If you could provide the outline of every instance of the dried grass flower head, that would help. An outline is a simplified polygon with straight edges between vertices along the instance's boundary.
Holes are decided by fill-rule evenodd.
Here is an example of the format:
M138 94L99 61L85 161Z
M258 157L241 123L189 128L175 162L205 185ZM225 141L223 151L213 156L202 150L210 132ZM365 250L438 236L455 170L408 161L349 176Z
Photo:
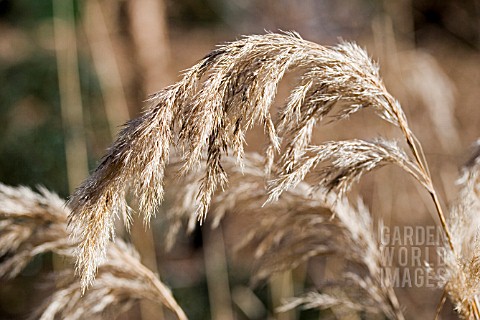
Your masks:
M63 255L72 253L73 244L68 238L66 228L67 215L64 206L64 201L55 194L50 192L44 188L40 188L39 194L26 187L15 188L0 184L0 258L0 278L12 278L17 276L35 256L48 252L53 252Z
M115 244L111 244L107 251L107 259L99 267L98 276L94 284L88 291L84 292L80 284L74 276L73 270L67 270L56 276L56 280L59 285L53 295L42 304L36 312L40 320L69 319L104 319L107 314L113 316L129 310L137 300L148 300L162 305L172 311L176 319L185 320L187 316L175 300L169 288L164 285L152 272L141 263L138 252L131 246L118 239Z
M141 264L139 255L132 247L121 240L117 240L116 243L110 243L107 249L107 258L99 264L99 275L95 284L86 294L73 274L73 269L57 270L51 276L57 285L51 297L45 299L45 303L38 308L34 315L35 319L96 319L102 319L106 312L115 315L131 307L134 302L140 299L147 299L171 309L178 319L186 319L185 313L177 304L170 291L151 271ZM64 203L57 195L43 188L37 193L26 187L16 188L0 184L0 277L9 279L17 276L34 257L49 252L53 252L72 262L76 243L75 239L70 239L67 230L67 219L69 212Z
M74 192L69 201L71 209L70 224L72 232L80 241L77 253L77 268L82 278L82 286L86 287L92 283L98 265L105 253L108 241L114 237L113 220L116 215L122 215L128 226L130 211L126 198L131 191L137 200L139 210L148 222L163 198L165 167L169 160L172 144L184 160L179 173L186 174L205 161L206 165L199 183L196 201L196 216L201 222L205 217L217 187L224 188L228 181L222 157L229 153L234 154L241 166L243 157L246 132L256 124L262 125L269 139L267 150L266 173L270 172L275 161L281 175L301 170L304 152L313 151L310 145L313 127L326 116L340 120L364 108L373 108L380 117L400 128L414 157L410 162L390 144L374 143L370 148L379 152L363 168L343 177L353 179L344 183L336 183L337 178L332 176L323 177L342 190L375 165L390 162L403 164L436 197L420 148L409 127L401 106L387 91L380 77L378 68L363 49L352 43L342 43L328 48L305 40L295 33L269 34L253 35L219 47L185 72L181 80L151 96L148 101L150 105L140 117L128 122L91 176ZM288 71L301 72L300 79L276 117L272 116L271 109L280 81ZM273 190L273 199L292 185L284 176L288 183ZM381 150L393 151L394 156L382 157ZM343 147L330 145L331 149L338 148L347 151L346 142ZM335 162L345 169L347 163ZM279 157L281 145L285 148ZM324 145L324 152L330 147ZM349 144L362 144L354 141Z
M209 218L215 228L225 216L239 216L242 221L242 236L240 241L235 241L234 251L246 251L252 259L253 272L250 283L255 286L275 273L293 269L313 258L328 257L334 255L344 260L349 266L349 272L339 276L343 279L334 285L342 294L335 295L312 292L297 298L290 299L277 311L281 312L297 307L327 309L337 305L356 311L377 314L383 314L390 319L404 319L403 313L393 287L393 281L385 270L386 264L380 243L376 240L373 220L367 207L359 199L354 206L345 198L339 199L332 194L326 195L325 189L314 189L308 182L300 181L296 187L285 191L277 201L265 203L268 197L263 168L266 159L258 153L245 153L243 168L237 167L235 157L224 157L224 169L229 175L229 184L223 193L217 193L213 196ZM172 208L166 212L172 224L177 225L178 220L195 221L193 205L195 194L191 189L191 184L198 180L203 170L185 176L176 185L169 188L175 195ZM330 288L334 286L331 280Z
M444 252L443 258L446 266L445 273L440 274L441 284L445 286L445 290L456 309L463 318L468 319L476 319L480 318L479 302L480 288L480 218L479 214L480 210L480 140L475 143L471 157L462 170L462 175L458 182L460 187L458 199L451 209L448 223L453 236L454 250L446 246Z

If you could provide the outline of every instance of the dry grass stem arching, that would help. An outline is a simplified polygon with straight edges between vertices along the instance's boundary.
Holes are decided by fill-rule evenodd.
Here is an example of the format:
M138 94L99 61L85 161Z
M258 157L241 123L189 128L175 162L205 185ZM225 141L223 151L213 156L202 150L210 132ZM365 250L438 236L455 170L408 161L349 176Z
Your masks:
M310 173L318 176L319 197L325 197L325 191L336 191L331 195L339 198L362 176L376 167L391 163L396 164L414 177L431 195L451 250L455 249L421 146L409 126L401 105L385 88L377 66L360 47L354 44L344 43L331 47L326 47L301 39L296 33L250 36L219 47L185 72L180 81L160 91L149 98L150 107L146 109L143 115L127 124L91 176L75 191L69 202L72 212L69 220L72 233L79 241L77 252L77 270L81 277L81 285L84 289L93 283L96 271L114 234L113 221L115 215L123 215L127 226L129 222L129 207L126 200L127 194L132 193L138 201L138 206L147 223L164 197L163 187L165 172L173 144L181 159L177 173L188 175L203 164L202 174L188 189L189 195L197 194L188 206L195 212L191 224L198 220L203 221L211 204L218 200L216 190L227 186L229 178L225 169L227 154L234 155L240 167L245 166L244 149L246 132L256 124L262 125L269 139L264 162L264 176L273 173L269 201L275 200L285 190L300 183ZM356 140L327 142L318 146L311 146L312 129L327 116L335 121L343 119L364 108L371 108L383 119L399 128L409 149L404 151L394 143L379 139L368 141ZM270 112L280 81L288 71L299 72L301 76L284 105L274 118ZM309 258L310 248L302 251L302 244L310 239L303 238L292 244L294 254L299 249L301 261ZM292 258L277 253L284 264L295 264ZM367 289L376 280L373 275L371 280L357 283ZM278 220L284 229L290 221L287 214ZM267 247L276 241L266 236L264 240ZM173 217L181 215L182 209L169 214ZM305 221L311 221L307 207ZM233 201L226 194L222 201ZM317 246L317 253L326 248ZM320 163L324 169L315 169ZM171 234L179 228L177 223Z
M78 268L84 288L92 282L100 256L104 256L108 240L113 237L113 217L118 214L128 217L128 206L125 199L128 189L132 189L138 200L140 211L144 213L147 221L163 197L163 179L172 141L181 148L184 162L181 172L186 173L198 164L201 159L206 159L207 165L199 187L197 216L200 221L204 218L217 186L225 186L227 177L222 167L222 155L231 149L241 162L246 131L256 123L263 124L270 139L269 156L267 163L271 164L282 137L287 149L282 161L287 172L294 166L310 142L311 132L315 123L333 112L335 104L341 107L334 117L341 119L365 107L373 107L381 117L401 128L405 135L420 168L428 176L423 159L399 103L386 91L376 66L364 51L354 44L344 43L334 47L325 47L301 39L296 33L249 36L216 49L194 66L186 71L182 80L149 98L151 105L142 116L128 123L93 174L71 195L70 204L73 212L70 219L73 232L80 240L78 252ZM305 72L282 110L275 126L269 110L276 94L278 83L286 72L293 69ZM429 191L434 192L428 181Z
M163 304L174 312L179 319L186 319L184 312L178 305L168 289L153 273L140 263L139 257L135 250L119 239L116 243L110 243L107 249L107 259L99 264L98 279L94 286L82 297L83 292L81 286L75 278L72 271L65 271L56 278L59 285L49 301L38 310L36 314L41 320L54 319L59 317L67 319L100 318L107 311L117 314L128 308L135 301L139 299L147 299ZM64 206L64 202L56 195L42 188L39 194L26 187L14 188L0 184L0 255L2 259L0 263L0 278L11 278L17 276L34 257L43 253L52 252L73 259L76 242L69 238L67 231L67 219L69 212Z

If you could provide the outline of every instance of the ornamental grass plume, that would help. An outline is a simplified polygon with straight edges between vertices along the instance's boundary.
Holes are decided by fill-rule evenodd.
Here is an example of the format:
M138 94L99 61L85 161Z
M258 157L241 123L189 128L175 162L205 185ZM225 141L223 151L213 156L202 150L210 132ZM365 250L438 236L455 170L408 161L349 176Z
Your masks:
M15 188L0 184L0 255L2 259L0 263L0 278L10 279L17 276L35 256L48 252L52 252L62 255L71 255L74 245L69 241L66 228L67 213L64 207L64 202L55 194L50 192L44 188L39 188L39 194L26 187Z
M410 128L400 103L388 92L379 74L379 69L364 50L354 44L344 42L330 48L304 40L296 33L270 34L254 35L218 47L185 72L181 80L148 98L150 105L139 118L129 121L91 176L78 187L69 200L72 211L69 217L69 223L72 234L79 242L76 253L77 267L83 290L91 285L110 241L114 236L113 220L116 215L122 215L127 228L130 222L130 208L126 199L131 193L147 224L163 199L166 168L171 152L180 157L176 174L187 176L200 167L201 176L187 187L189 195L196 195L187 205L194 213L190 225L197 220L202 222L214 201L218 187L225 189L230 178L226 170L227 156L234 156L240 169L246 167L244 147L247 131L257 124L262 125L268 138L262 169L269 190L264 205L270 205L301 184L304 180L312 179L316 182L307 186L318 201L342 203L344 194L365 174L387 164L394 164L412 176L430 195L453 256L458 254L420 144ZM377 137L371 140L331 141L312 146L313 129L328 117L331 122L340 121L366 108L373 109L379 117L399 129L404 141L396 142ZM299 79L283 106L273 116L272 107L280 80L288 71L300 74ZM169 217L181 215L182 210L176 210ZM178 222L172 232L178 230Z
M345 198L330 207L335 216L333 223L342 236L338 237L341 241L327 242L333 252L347 259L350 263L364 268L367 273L345 272L344 281L337 284L337 288L341 293L335 295L312 291L297 298L288 299L278 311L286 311L301 305L305 309L317 308L324 309L339 306L349 309L369 313L382 314L389 319L405 319L393 286L393 279L386 272L386 263L379 240L375 238L375 230L371 216L367 208L359 199L356 206L352 206Z
M338 200L332 195L325 197L326 191L318 189L312 193L313 186L304 181L299 182L296 188L285 191L277 201L265 203L268 193L265 184L265 175L262 169L265 159L258 153L245 153L243 168L238 167L234 157L225 157L223 166L229 177L229 186L221 193L216 193L212 199L210 217L215 228L226 215L239 216L250 222L245 227L246 231L241 241L235 244L235 251L247 249L253 253L254 268L251 281L254 286L275 273L293 269L315 257L327 257L333 255L341 257L358 270L367 272L346 272L344 276L346 280L337 282L336 286L343 294L335 295L316 292L311 292L297 298L290 299L276 311L283 312L295 307L327 309L338 305L352 310L375 314L382 314L391 319L405 319L393 287L393 281L385 270L386 264L381 245L375 237L375 230L371 216L366 206L359 200L354 207L344 198ZM195 221L194 211L192 205L196 194L190 191L201 174L202 169L183 178L170 188L176 193L172 208L166 212L171 224L177 225L179 220ZM168 170L172 169L176 164L170 164Z
M84 289L92 283L100 260L104 256L108 241L114 237L113 220L116 215L122 215L128 226L130 210L126 200L129 190L135 197L147 223L164 197L163 181L172 143L183 158L183 164L178 173L185 174L198 166L201 160L206 160L206 167L199 185L196 210L197 219L201 221L205 218L213 195L218 186L225 187L228 178L222 166L222 156L230 152L236 155L241 165L244 152L245 134L255 123L262 124L270 140L267 150L267 173L275 160L284 174L288 175L297 165L309 146L314 125L327 116L339 120L365 108L373 108L380 117L400 128L412 153L416 166L415 171L433 198L445 230L444 218L421 149L409 127L401 106L387 91L379 75L378 68L361 48L351 43L343 43L329 48L304 40L296 33L253 35L219 47L185 72L182 80L149 97L150 105L140 117L129 121L91 176L74 192L69 201L72 212L69 220L72 232L80 241L77 252L77 267ZM285 104L279 111L277 119L273 118L270 111L280 79L289 71L301 72L302 76ZM275 198L285 186L276 185L272 194ZM283 157L277 157L283 144Z
M318 186L325 188L329 191L333 190L341 197L349 190L354 183L359 181L362 176L372 170L388 164L396 164L410 174L427 188L428 178L421 170L394 141L390 141L378 139L373 141L355 140L326 142L318 146L310 146L305 149L305 153L290 170L281 174L279 179L273 180L269 201L277 200L279 196L284 190L296 186L299 182L304 180L307 174L314 170L316 174L314 178L317 182ZM323 163L327 163L327 165L319 166ZM318 166L318 170L314 169Z
M99 267L97 279L92 287L84 293L79 282L74 276L73 270L67 270L59 275L57 281L60 285L51 296L37 311L40 320L69 319L104 319L105 315L117 315L130 309L137 300L148 300L163 305L172 311L178 319L188 319L173 297L170 290L147 268L141 263L138 252L131 246L118 239L115 244L108 246L106 260Z
M119 239L114 243L110 243L107 249L107 259L99 263L98 278L94 285L85 295L72 270L60 270L51 275L58 285L54 292L34 314L35 319L101 319L107 313L114 315L126 310L138 299L147 299L165 305L180 319L186 319L184 312L177 304L170 291L151 271L141 264L138 253L129 245ZM0 257L0 278L12 278L17 276L36 255L51 252L72 260L76 244L74 239L69 239L67 231L67 218L70 211L65 208L64 201L55 194L43 188L37 193L26 187L15 188L0 184Z

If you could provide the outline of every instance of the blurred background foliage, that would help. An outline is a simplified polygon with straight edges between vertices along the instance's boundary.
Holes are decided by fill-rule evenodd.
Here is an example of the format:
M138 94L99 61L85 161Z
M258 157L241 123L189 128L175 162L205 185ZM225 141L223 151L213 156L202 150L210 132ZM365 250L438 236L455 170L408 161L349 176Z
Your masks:
M296 30L306 39L325 44L332 44L341 39L357 41L379 60L383 73L410 116L417 118L420 138L430 139L422 126L424 114L418 109L415 101L398 82L392 55L408 50L421 49L433 56L455 86L455 122L459 128L460 144L451 150L440 149L438 142L430 143L426 154L439 161L447 159L453 174L463 158L462 152L478 135L478 127L480 23L480 2L476 0L354 0L345 1L325 0L112 0L66 0L60 1L38 0L0 0L0 181L10 185L45 186L65 197L87 174L87 170L74 162L83 156L91 171L122 123L139 114L144 98L176 80L181 70L190 66L220 43L233 40L244 34L283 30ZM211 231L207 228L181 240L170 254L162 250L162 218L152 224L153 234L145 238L143 227L134 228L132 237L148 266L157 271L171 286L176 297L191 319L221 318L212 305L208 271L203 262L205 240L228 231L225 241L227 247L236 238L229 224L219 231ZM237 319L263 319L269 317L284 319L312 319L320 317L317 311L274 315L272 310L278 302L267 284L253 291L248 288L248 273L240 268L225 270L229 298L234 301L233 313ZM52 268L50 256L37 260L16 281L0 282L0 319L18 319L28 315L29 308L40 298L31 292L43 291L34 280L44 271ZM152 307L139 305L125 318L157 318L159 311ZM406 294L409 309L422 308L413 301L414 294ZM77 58L69 60L68 48L73 48ZM68 117L76 104L77 116ZM326 319L335 318L331 313L322 312ZM434 310L435 299L425 303L434 307L425 309ZM301 285L314 285L308 278ZM63 86L59 82L60 78L71 84ZM64 71L74 65L73 73ZM261 144L252 141L253 149ZM77 146L69 151L67 145Z

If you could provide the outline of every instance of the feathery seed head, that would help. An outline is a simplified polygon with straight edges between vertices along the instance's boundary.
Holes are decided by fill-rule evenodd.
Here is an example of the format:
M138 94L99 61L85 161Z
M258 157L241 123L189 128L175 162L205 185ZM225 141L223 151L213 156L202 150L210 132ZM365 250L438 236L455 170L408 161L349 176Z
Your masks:
M133 248L122 241L117 239L116 243L108 243L105 254L107 258L98 264L98 279L88 292L84 292L85 284L77 281L72 271L66 270L54 274L57 285L55 293L36 311L36 317L43 320L60 318L65 319L99 319L107 309L119 314L138 299L148 299L154 302L163 304L174 312L178 319L186 319L185 314L176 302L168 288L149 270L141 264L139 255ZM69 237L67 231L67 218L69 211L59 197L43 188L37 193L26 187L15 188L0 184L0 257L0 278L11 278L17 276L35 256L48 252L53 252L67 258L73 258L77 243L75 236Z
M256 124L262 124L269 139L265 169L269 173L282 144L286 145L284 155L276 161L288 172L298 167L297 163L308 149L311 140L313 127L327 115L342 119L363 108L371 107L384 119L400 127L406 134L410 132L400 105L385 89L376 65L361 48L354 44L344 43L331 47L326 47L304 40L296 33L275 34L270 33L263 35L252 35L217 48L185 72L181 80L148 98L150 105L140 117L128 122L91 176L74 192L69 201L71 210L70 223L72 233L78 236L80 241L77 263L84 287L91 284L97 267L109 241L113 236L113 219L118 213L128 224L129 218L128 206L125 199L129 192L135 196L139 210L148 222L163 197L163 181L172 143L183 157L183 164L179 172L185 175L205 161L206 167L198 189L196 216L200 221L204 220L215 191L226 186L228 178L222 166L228 152L235 154L240 165L244 156L245 133ZM303 74L284 107L280 109L278 118L272 117L271 108L281 80L288 71L299 71ZM334 183L335 177L327 177L341 190L349 189L350 181ZM355 171L353 181L372 166L365 165L363 169ZM339 111L334 114L333 107L338 106Z

